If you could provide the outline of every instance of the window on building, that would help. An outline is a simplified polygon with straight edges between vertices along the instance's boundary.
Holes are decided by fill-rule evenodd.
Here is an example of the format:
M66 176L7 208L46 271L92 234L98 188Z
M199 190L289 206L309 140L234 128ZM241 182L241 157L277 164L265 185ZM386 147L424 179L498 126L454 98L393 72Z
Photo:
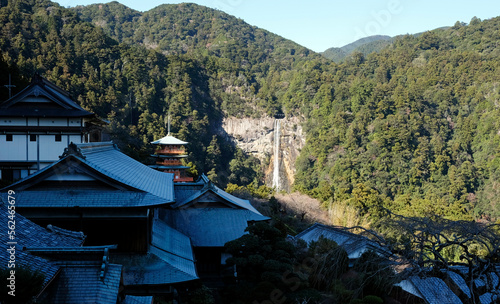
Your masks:
M55 141L57 142L61 142L62 140L62 135L60 134L56 134L55 137Z
M30 141L33 142L37 140L37 136L33 134L30 134Z
M6 141L13 141L13 135L11 134L6 134Z

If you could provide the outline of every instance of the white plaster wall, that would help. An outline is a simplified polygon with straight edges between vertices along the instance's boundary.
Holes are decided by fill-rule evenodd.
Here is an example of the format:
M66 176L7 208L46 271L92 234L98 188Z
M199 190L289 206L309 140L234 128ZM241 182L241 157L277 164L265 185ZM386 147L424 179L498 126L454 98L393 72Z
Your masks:
M69 124L67 125L72 126L81 126L81 119L71 119L70 117L69 122Z
M6 161L26 161L26 135L13 135L13 141L6 141L6 135L2 134L0 137L0 159Z
M81 143L82 143L82 137L79 135L70 135L69 137L69 141L66 143L68 144L72 142L76 144Z
M67 118L40 118L39 120L40 126L66 126L68 125L67 120Z
M37 160L37 145L38 145L36 141L34 142L29 141L29 135L25 136L25 137L28 143L28 160Z
M40 147L40 161L47 161L51 160L54 161L59 159L59 156L63 154L64 150L67 146L67 142L63 140L60 142L55 142L55 136L52 134L48 135L39 135Z
M1 118L0 121L0 125L3 126L26 126L26 118Z
M36 118L28 118L28 126L37 126L38 124L38 119Z

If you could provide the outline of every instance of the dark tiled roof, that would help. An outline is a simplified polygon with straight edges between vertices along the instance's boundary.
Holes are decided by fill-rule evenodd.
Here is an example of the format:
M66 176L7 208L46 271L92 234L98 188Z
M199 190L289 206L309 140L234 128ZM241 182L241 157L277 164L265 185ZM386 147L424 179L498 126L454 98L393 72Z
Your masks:
M407 283L411 284L410 289L404 287L402 288L424 299L427 303L432 304L462 304L461 300L455 295L441 279L435 277L421 278L414 276L402 282L401 286L407 286Z
M84 208L93 208L102 207L111 208L130 207L151 206L165 204L171 202L146 192L125 191L117 190L85 190L65 189L67 190L35 191L19 191L16 198L18 207L73 207L78 206ZM6 193L2 193L4 198Z
M137 296L127 295L125 298L125 300L120 303L122 304L153 304L153 296Z
M336 227L328 226L316 223L295 236L295 238L299 238L308 243L312 241L317 241L321 236L334 241L345 249L350 259L357 258L365 251L370 250L374 250L385 255L391 255L388 251L383 248L377 243L363 236L352 233Z
M154 219L152 227L152 245L164 251L172 254L179 257L193 262L194 260L191 243L189 237L176 230L172 228L162 221L158 219Z
M169 170L184 169L188 169L191 167L179 165L175 166L156 165L151 165L150 168L160 170Z
M26 189L19 192L19 204L23 207L36 207L40 206L55 207L61 206L68 207L72 206L89 207L102 207L151 206L172 203L174 199L173 174L160 172L150 168L120 152L110 141L103 143L78 144L75 152L66 156L58 161L11 185L8 189ZM111 191L82 189L78 190L62 189L54 189L43 193L39 191L30 191L29 187L59 173L69 171L68 167L73 167L86 173L96 177L118 185L122 188L128 189L130 191Z
M471 297L471 293L469 288L463 277L458 273L454 271L449 270L447 271L443 270L443 272L447 274L454 284L456 286L469 298Z
M82 234L76 233L73 235L57 229L53 232L39 226L17 213L15 215L15 230L16 234L14 239L9 239L9 230L7 224L10 219L8 214L7 203L6 205L0 197L0 222L5 224L0 226L0 264L7 265L9 258L7 251L11 246L15 246L16 250L16 261L17 267L29 267L34 271L38 271L45 276L45 283L49 282L58 272L59 267L40 257L35 256L23 251L23 247L76 247L82 245L84 238ZM9 242L18 242L15 244L9 244Z
M174 201L174 191L173 174L160 172L149 167L133 159L119 151L110 141L103 143L97 143L79 144L78 146L85 157L85 162L97 170L123 183L135 188L145 191L169 201Z
M248 200L244 200L230 194L221 189L214 185L206 178L202 178L197 182L192 185L202 185L202 188L199 190L192 186L190 190L186 189L187 187L180 186L179 193L182 199L178 196L175 205L174 203L174 208L179 208L188 205L189 203L205 194L205 193L210 192L221 198L221 200L228 202L236 207L246 209L251 211L259 215L261 215L250 203Z
M113 262L124 265L124 285L159 285L179 283L198 279L190 239L185 235L169 226L159 219L154 219L152 227L152 239L148 254L143 254L115 255L111 257Z
M488 292L486 293L485 293L479 297L480 303L482 304L499 303L497 302L500 298L499 296L500 295Z
M111 256L111 262L123 265L123 280L125 286L136 285L144 286L145 285L162 285L191 281L199 278L191 273L187 273L174 266L164 259L153 253L149 253L147 254L133 254L115 255Z
M177 202L181 201L185 201L188 198L193 195L193 193L200 191L204 186L204 184L196 183L176 183L175 185L174 183L175 197Z
M88 303L111 304L116 304L119 290L122 266L114 264L109 264L107 270L106 274L102 280L100 278L101 268L101 264L80 263L68 262L56 262L61 269L61 272L55 282L44 292L43 296L50 299L50 303L57 304L79 304Z
M37 117L82 117L93 116L94 114L87 111L82 108L74 101L70 98L69 94L39 75L35 75L31 84L20 92L8 100L0 103L0 116ZM45 98L48 102L24 102L28 97Z
M193 246L202 247L222 247L226 242L231 241L240 237L244 234L249 221L260 221L269 220L269 218L246 209L220 208L188 208L169 211L174 220L174 226L179 230L191 238Z
M52 232L57 234L70 237L75 238L85 239L85 236L83 232L79 231L74 231L65 229L55 226L49 224L48 226L47 224L47 229Z

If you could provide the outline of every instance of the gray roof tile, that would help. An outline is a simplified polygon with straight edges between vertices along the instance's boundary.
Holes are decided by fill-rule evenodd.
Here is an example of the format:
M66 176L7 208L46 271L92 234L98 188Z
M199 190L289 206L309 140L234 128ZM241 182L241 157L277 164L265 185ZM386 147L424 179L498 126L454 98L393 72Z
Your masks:
M379 244L361 235L355 234L336 227L328 226L316 223L295 236L295 238L299 238L308 243L312 241L317 241L321 236L334 241L345 249L350 259L351 258L358 258L364 251L373 250L388 256L390 253L379 245Z
M237 207L249 210L259 215L261 215L250 203L248 200L241 199L228 193L211 183L206 177L202 176L198 182L194 183L189 183L190 186L176 185L174 186L180 190L176 190L176 195L180 195L176 198L176 202L173 208L179 208L187 205L191 202L197 198L201 197L204 193L210 192L220 197L221 199L234 205ZM201 185L201 189L199 188Z
M164 251L168 252L179 257L192 261L194 261L192 250L191 242L189 237L176 230L172 228L162 221L158 219L154 219L152 227L152 245Z
M110 141L101 143L91 143L77 145L82 155L78 156L71 154L25 178L11 185L8 189L23 189L44 179L59 171L65 172L69 163L84 167L88 170L101 174L121 185L132 188L128 191L93 190L87 189L55 189L48 191L32 191L28 189L19 192L19 204L23 207L38 207L38 203L48 207L70 207L75 205L89 207L104 207L151 206L170 203L174 202L173 174L160 172L150 168L120 152Z
M8 228L7 224L9 220L7 206L0 197L0 221L6 225L0 225L0 264L7 265L9 258L7 250L10 246L15 246L16 250L16 263L18 267L28 267L35 271L41 272L45 277L45 283L49 282L58 272L59 267L40 257L35 256L23 251L23 247L70 247L81 246L84 241L84 237L80 234L71 235L67 233L62 233L62 230L51 231L39 226L17 213L15 215L15 230L16 234L14 239L9 239ZM12 245L8 242L15 242L18 244Z
M249 221L261 221L268 220L269 218L249 210L242 209L222 208L187 208L185 209L179 209L170 211L170 216L172 216L177 229L191 238L193 246L200 247L222 247L226 242L231 241L240 237L245 233Z
M100 207L113 208L151 206L165 204L169 203L170 201L145 192L133 191L109 190L94 190L62 189L64 190L38 191L33 191L27 190L18 192L16 199L18 207L73 207L78 206L84 208L95 208ZM8 194L4 193L1 195L5 198Z
M124 298L126 299L120 304L153 304L153 296L137 296L128 295Z
M136 285L159 285L179 283L198 279L198 277L192 273L188 273L174 266L163 259L152 253L146 254L123 254L111 256L111 262L123 265L123 281L125 286ZM194 263L192 267L194 268Z
M99 171L123 183L135 188L145 191L169 201L173 201L174 189L173 174L160 172L149 167L133 159L119 151L110 141L106 143L95 143L81 144L77 145L85 157L85 162Z
M61 272L56 281L47 288L43 295L46 299L50 299L50 303L59 304L78 304L89 303L112 304L116 304L120 285L122 265L109 264L104 280L100 280L101 264L90 265L86 263L80 265L77 263L60 263Z
M449 289L445 282L440 279L435 277L421 278L414 276L407 279L414 287L414 288L420 292L421 296L425 299L427 303L432 304L458 304L462 303L460 299Z

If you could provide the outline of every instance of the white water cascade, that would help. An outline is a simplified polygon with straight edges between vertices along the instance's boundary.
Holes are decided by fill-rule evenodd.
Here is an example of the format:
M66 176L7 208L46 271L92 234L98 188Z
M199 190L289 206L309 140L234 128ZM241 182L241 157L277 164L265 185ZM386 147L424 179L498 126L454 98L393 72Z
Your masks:
M279 168L280 162L279 156L280 148L280 119L275 119L274 126L274 159L273 174L272 185L278 192L280 189L280 179L279 174L280 172Z

